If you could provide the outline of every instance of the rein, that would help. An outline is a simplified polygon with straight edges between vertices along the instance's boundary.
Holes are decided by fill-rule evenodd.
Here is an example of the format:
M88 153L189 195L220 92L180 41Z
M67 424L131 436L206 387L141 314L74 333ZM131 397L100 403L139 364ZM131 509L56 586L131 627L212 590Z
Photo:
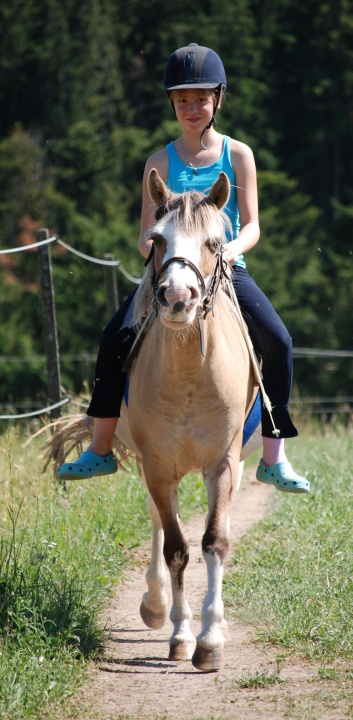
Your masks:
M271 402L265 391L261 373L252 342L242 315L234 288L229 276L230 266L223 257L223 250L221 245L217 250L214 268L206 284L204 278L198 268L187 258L176 256L171 258L164 263L157 273L153 262L152 275L152 286L154 298L152 309L145 313L142 324L129 354L124 363L122 371L128 372L143 340L146 330L153 315L158 316L159 306L156 295L161 277L168 266L174 262L181 262L191 268L195 273L200 283L203 295L198 318L201 353L205 358L205 348L202 321L206 319L209 312L214 310L219 287L225 282L227 293L233 303L249 353L255 376L260 388L263 403L268 411L273 427L272 434L278 438L280 431L276 427L273 419ZM145 268L154 258L154 245L152 245L151 251L145 263Z
M233 302L236 309L241 328L246 344L248 348L255 376L257 380L261 391L263 402L269 413L273 428L272 434L277 437L281 433L275 426L272 414L272 405L265 391L260 370L252 342L242 315L233 285L229 277L230 265L223 259L223 249L221 244L216 252L216 258L213 270L206 285L205 280L199 270L191 261L186 258L175 256L166 261L157 273L153 265L152 278L152 284L154 296L154 309L157 316L159 306L156 295L159 286L158 284L163 273L172 262L180 262L190 267L196 275L201 285L203 295L198 319L200 338L200 343L202 356L205 357L205 346L203 333L202 320L206 319L209 312L214 310L217 297L217 292L221 284L226 281L228 294ZM154 257L154 247L151 252L146 264Z

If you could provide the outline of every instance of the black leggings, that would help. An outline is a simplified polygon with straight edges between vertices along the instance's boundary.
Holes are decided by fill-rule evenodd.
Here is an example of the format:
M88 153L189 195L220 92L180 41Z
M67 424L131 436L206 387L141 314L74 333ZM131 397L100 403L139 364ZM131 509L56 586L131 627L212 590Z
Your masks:
M275 425L280 431L280 438L296 437L298 433L291 420L288 409L292 380L292 341L286 328L269 301L245 269L237 265L233 270L233 283L243 316L248 326L250 335L257 351L261 354L263 365L262 369L264 387L273 407L272 413ZM122 328L126 313L135 294L136 289L122 305L104 329L102 335L97 359L94 388L90 405L86 414L95 417L119 417L126 381L126 374L121 372L123 362L133 343L135 336L134 330L130 328ZM262 436L273 438L273 427L268 411L262 407Z
M104 329L102 333L98 353L95 372L95 379L91 402L87 411L88 415L95 417L120 417L120 411L126 383L126 374L121 371L125 359L135 339L135 332L133 328L123 328L125 316L136 292L135 289L123 303Z

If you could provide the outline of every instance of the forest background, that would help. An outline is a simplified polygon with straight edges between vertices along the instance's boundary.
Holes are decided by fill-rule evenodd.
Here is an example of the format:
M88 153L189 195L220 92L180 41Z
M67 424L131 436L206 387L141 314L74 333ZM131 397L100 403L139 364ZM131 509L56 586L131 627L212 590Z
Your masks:
M217 121L217 129L249 144L254 152L258 171L261 241L246 258L249 271L271 300L290 331L295 347L353 350L352 300L353 154L353 0L204 0L164 2L153 0L13 0L0 6L0 250L34 243L36 228L46 227L76 249L98 259L111 252L131 274L142 275L143 263L137 249L143 167L148 156L180 134L162 85L163 67L173 49L194 42L214 48L223 59L228 79L228 95ZM31 362L0 362L0 404L47 400L42 319L37 250L0 255L0 358L31 358ZM63 386L79 393L93 381L93 365L84 373L82 365L64 357L96 353L101 329L109 319L102 267L82 260L55 243L51 246ZM316 359L295 362L295 390L301 395L353 396L353 361L338 357L330 362ZM118 271L120 301L134 288Z

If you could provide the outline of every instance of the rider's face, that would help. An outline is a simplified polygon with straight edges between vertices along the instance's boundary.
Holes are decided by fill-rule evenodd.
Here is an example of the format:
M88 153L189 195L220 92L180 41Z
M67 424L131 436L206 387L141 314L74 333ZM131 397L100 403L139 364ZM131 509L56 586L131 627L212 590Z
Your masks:
M172 92L171 99L174 105L176 116L183 130L200 132L208 125L212 118L214 113L215 95L211 90L190 89L177 90Z

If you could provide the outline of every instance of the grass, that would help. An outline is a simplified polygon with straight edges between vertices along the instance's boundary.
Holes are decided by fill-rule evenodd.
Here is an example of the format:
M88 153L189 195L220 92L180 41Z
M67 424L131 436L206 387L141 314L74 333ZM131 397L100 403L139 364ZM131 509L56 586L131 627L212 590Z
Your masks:
M1 525L0 554L0 716L7 720L53 720L84 679L88 663L101 651L102 635L99 618L123 570L135 560L137 547L151 534L145 505L145 492L133 467L131 472L69 485L68 490L56 485L52 472L41 474L38 470L39 444L35 442L23 449L24 434L13 430L0 438L0 521ZM295 467L308 475L312 486L311 496L298 496L276 493L274 511L239 543L235 552L233 570L226 576L224 598L228 612L255 625L259 639L280 648L283 656L296 651L319 665L318 677L343 685L352 681L353 629L353 548L351 538L351 510L352 482L350 463L353 446L353 433L347 430L335 433L332 429L325 434L312 432L287 443L287 450ZM207 507L203 484L196 475L181 483L180 502L183 521ZM254 672L252 676L240 678L244 687L264 687L280 682L279 673Z
M259 670L252 675L248 674L241 677L235 681L239 688L244 689L248 689L267 688L285 682L276 671L271 673L266 670Z
M59 705L66 702L84 676L87 663L101 650L103 634L99 621L100 614L123 570L134 561L136 549L150 534L150 523L146 509L146 493L133 467L130 472L70 485L67 490L56 484L52 472L40 473L41 462L39 445L35 442L25 449L18 431L12 430L0 439L0 496L2 500L0 511L1 534L0 541L0 717L9 720L23 720L27 718L55 718ZM181 486L181 508L184 519L205 507L205 493L201 480L195 476Z
M351 469L351 460L353 448L353 433L346 430L337 434L333 431L288 442L287 449L294 466L307 475L311 483L311 495L299 496L276 493L274 511L253 529L237 547L233 560L234 568L226 577L224 597L228 612L256 624L257 635L260 640L297 651L310 660L317 660L324 666L335 661L353 663L353 583L352 498L353 480Z

